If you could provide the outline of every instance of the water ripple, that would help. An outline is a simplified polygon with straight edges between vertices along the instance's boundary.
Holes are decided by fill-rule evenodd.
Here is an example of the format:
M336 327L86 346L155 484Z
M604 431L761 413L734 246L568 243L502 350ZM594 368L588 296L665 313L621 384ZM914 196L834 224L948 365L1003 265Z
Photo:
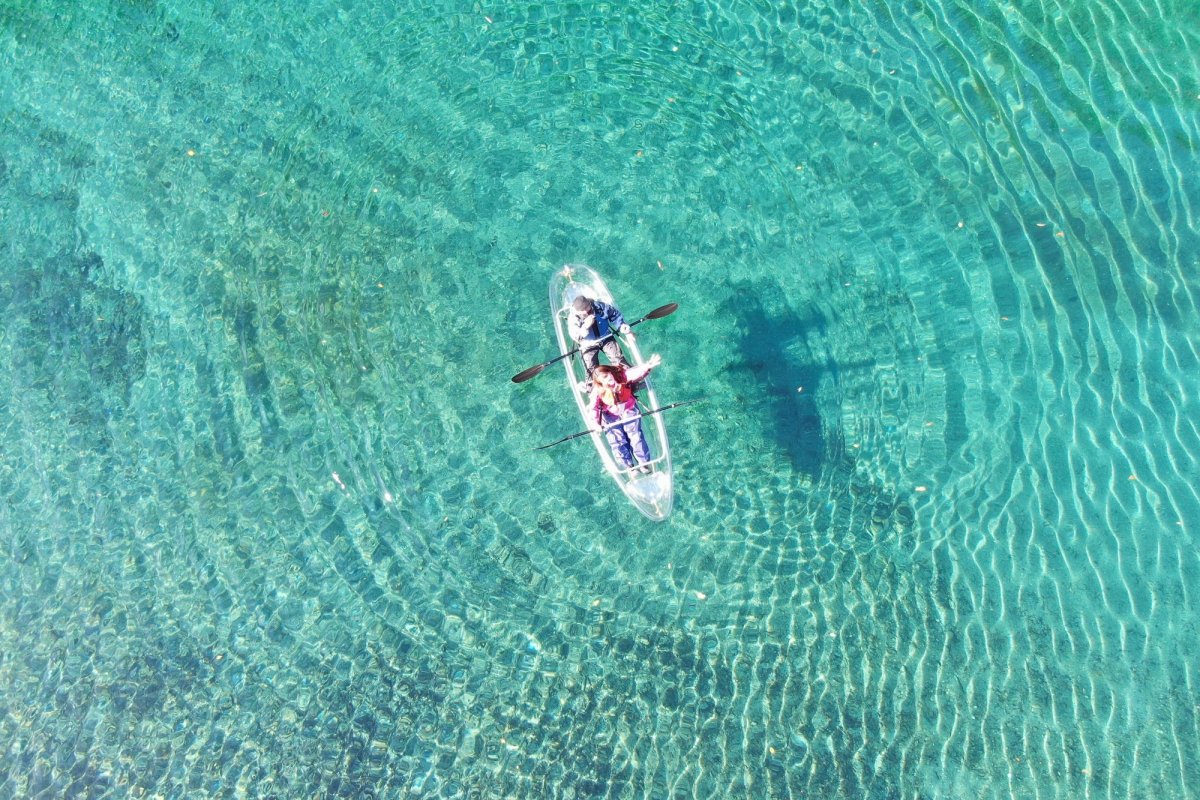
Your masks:
M0 282L0 436L11 458L1 463L0 739L10 757L0 781L12 794L350 794L365 796L1191 796L1197 792L1196 636L1197 402L1197 43L1190 5L1109 0L1078 8L1042 3L771 7L760 3L464 7L454 4L207 8L183 2L0 11L0 75L15 111L0 123L0 206L14 235ZM577 425L561 413L560 373L514 388L505 377L553 353L541 307L547 270L575 258L596 262L632 312L677 300L681 312L640 333L667 357L662 390L712 395L702 411L672 418L680 508L667 525L644 528L581 449L529 453Z

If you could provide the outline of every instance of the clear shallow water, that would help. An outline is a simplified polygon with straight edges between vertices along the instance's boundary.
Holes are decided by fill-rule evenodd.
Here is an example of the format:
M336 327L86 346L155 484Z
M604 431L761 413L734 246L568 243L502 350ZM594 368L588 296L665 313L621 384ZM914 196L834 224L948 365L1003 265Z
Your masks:
M277 9L173 3L16 3L0 10L0 215L3 219L0 558L0 787L11 796L790 797L1188 797L1200 794L1197 634L1197 267L1198 19L1190 3L968 6L575 5L503 8L312 3ZM666 359L657 385L664 402L707 393L713 401L670 419L679 482L675 516L654 526L627 505L584 446L529 451L578 428L555 370L517 388L507 377L553 353L544 297L549 271L568 260L596 265L633 316L675 300L677 315L643 325L642 344Z

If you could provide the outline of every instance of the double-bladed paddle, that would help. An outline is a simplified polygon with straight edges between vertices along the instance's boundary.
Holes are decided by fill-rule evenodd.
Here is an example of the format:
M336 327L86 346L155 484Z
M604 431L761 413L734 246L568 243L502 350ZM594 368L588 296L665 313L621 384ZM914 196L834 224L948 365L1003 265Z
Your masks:
M599 432L606 431L637 419L659 413L664 411L698 402L707 399L702 397L674 403L654 409L632 417L601 427ZM593 433L592 429L573 434L551 443L534 448L534 450L545 449Z
M578 347L569 352L541 364L528 368L510 378L513 383L519 383L524 382L536 376L547 367L580 351ZM630 328L646 320L662 318L671 314L678 308L678 303L671 303L655 309L636 321L630 323ZM606 339L615 334L610 334Z

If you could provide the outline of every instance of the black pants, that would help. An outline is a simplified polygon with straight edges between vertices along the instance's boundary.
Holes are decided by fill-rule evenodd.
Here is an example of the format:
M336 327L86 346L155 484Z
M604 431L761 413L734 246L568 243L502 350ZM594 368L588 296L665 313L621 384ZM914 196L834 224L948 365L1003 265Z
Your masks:
M593 371L598 365L598 353L603 350L609 363L627 368L632 365L625 359L623 352L615 338L609 338L602 346L585 349L581 345L581 353L587 376L590 380Z

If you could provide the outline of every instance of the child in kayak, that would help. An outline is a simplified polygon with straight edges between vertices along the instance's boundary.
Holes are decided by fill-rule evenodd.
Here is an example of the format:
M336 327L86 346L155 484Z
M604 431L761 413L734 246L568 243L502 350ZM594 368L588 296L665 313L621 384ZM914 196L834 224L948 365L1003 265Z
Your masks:
M568 322L568 333L579 347L587 377L583 391L590 391L593 371L597 368L599 352L603 350L610 363L628 368L630 365L615 337L617 332L632 338L631 328L625 321L619 309L607 303L581 295L574 299Z
M636 467L639 472L649 473L651 456L643 431L641 417L631 385L645 378L650 371L661 363L661 357L654 353L646 363L636 367L624 367L617 365L596 365L593 375L594 388L588 426L597 431L607 426L606 436L615 458L623 462L630 470Z

